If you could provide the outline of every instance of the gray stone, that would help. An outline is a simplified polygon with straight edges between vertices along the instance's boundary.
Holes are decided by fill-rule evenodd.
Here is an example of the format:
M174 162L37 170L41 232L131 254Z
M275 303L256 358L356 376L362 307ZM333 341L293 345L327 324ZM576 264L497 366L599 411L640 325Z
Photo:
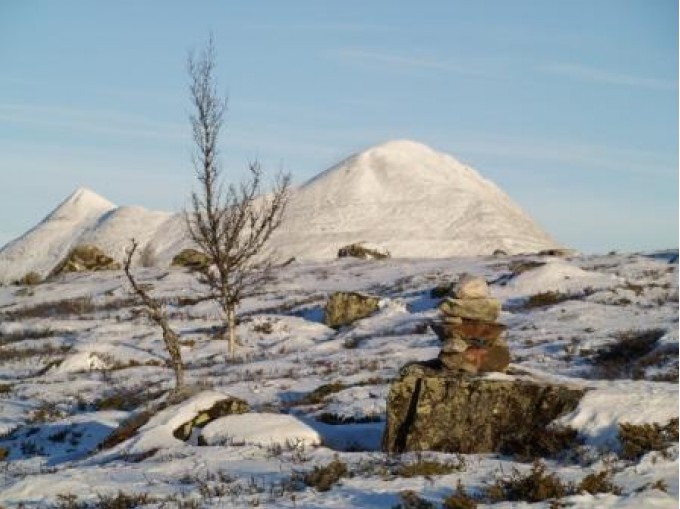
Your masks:
M447 369L455 371L462 371L470 373L501 372L505 372L510 362L510 354L507 345L479 346L473 345L461 352L455 352L442 349L438 358Z
M338 250L338 258L347 257L353 257L363 259L386 259L391 257L390 253L386 250L377 248L372 248L365 246L360 243L355 243L343 247Z
M173 435L177 438L184 441L188 440L192 433L193 427L203 427L208 423L218 418L234 414L241 414L249 412L249 408L248 403L238 398L230 397L216 402L213 406L206 410L198 412L195 417L181 425L173 431Z
M48 277L51 277L66 273L111 270L121 270L121 264L107 255L99 248L93 245L79 245L72 249L68 254L52 271Z
M459 353L463 352L468 349L470 345L464 339L457 337L453 337L446 340L442 345L441 351L444 353Z
M491 298L477 299L459 299L447 298L442 301L439 306L440 311L445 314L451 316L470 320L474 320L486 322L495 322L500 314L501 308L500 302L496 299Z
M325 323L330 327L336 328L350 324L359 319L367 317L374 313L378 308L380 298L375 296L368 295L357 292L336 292L330 296L325 309Z
M206 270L212 263L212 259L206 254L193 248L188 248L183 250L172 258L171 266L187 267L193 270Z
M527 444L533 443L551 421L575 409L585 391L579 387L545 383L534 379L490 379L479 376L457 374L427 366L413 365L402 369L401 376L392 383L387 402L387 421L383 439L383 450L390 453L426 450L465 453L509 453L526 449Z
M455 290L456 299L485 299L489 297L489 290L487 282L484 278L464 275L457 284Z

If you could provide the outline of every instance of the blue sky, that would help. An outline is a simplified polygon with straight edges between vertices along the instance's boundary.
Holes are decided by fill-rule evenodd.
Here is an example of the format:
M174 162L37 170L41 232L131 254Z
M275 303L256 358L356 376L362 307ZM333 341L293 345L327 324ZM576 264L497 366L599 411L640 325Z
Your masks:
M185 206L194 181L190 157L186 63L188 49L202 46L211 30L217 46L220 85L229 96L229 110L222 148L227 178L241 179L248 161L257 158L272 172L283 166L299 184L352 153L393 138L413 139L452 154L495 182L561 243L588 252L678 247L678 2L673 0L591 0L581 1L509 0L400 2L396 1L71 1L3 0L0 9L0 245L33 226L78 186L87 186L116 203L175 211Z

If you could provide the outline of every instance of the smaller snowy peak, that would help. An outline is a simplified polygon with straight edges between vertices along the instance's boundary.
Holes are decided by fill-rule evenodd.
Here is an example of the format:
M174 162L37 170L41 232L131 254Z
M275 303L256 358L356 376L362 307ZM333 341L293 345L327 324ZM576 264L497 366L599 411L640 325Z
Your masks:
M110 210L114 209L116 205L91 190L84 187L79 187L51 213L47 216L46 220L77 220L88 217L98 216Z

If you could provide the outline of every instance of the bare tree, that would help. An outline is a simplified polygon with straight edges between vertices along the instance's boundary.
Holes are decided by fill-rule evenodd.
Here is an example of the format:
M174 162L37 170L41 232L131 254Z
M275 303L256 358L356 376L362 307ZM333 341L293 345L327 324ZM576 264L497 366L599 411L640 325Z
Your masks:
M144 305L146 314L162 329L164 343L169 354L173 371L175 375L175 393L180 392L184 386L184 367L181 356L179 340L177 333L170 327L167 315L163 306L155 299L149 296L145 289L136 282L130 270L131 262L138 245L137 241L132 238L130 247L127 251L127 256L124 265L124 272L134 291Z
M273 258L263 256L263 250L272 233L279 227L289 197L290 174L280 172L269 194L263 194L262 169L257 161L249 164L249 177L237 185L223 186L221 168L218 158L218 140L227 107L227 99L218 95L215 74L215 49L211 36L206 47L198 57L191 53L187 62L193 111L190 117L195 147L193 161L200 189L191 195L192 209L186 214L188 230L191 238L212 260L212 266L198 273L200 280L208 286L211 298L215 300L224 314L229 335L229 354L233 358L235 354L235 335L236 311L245 290L260 283L274 264Z

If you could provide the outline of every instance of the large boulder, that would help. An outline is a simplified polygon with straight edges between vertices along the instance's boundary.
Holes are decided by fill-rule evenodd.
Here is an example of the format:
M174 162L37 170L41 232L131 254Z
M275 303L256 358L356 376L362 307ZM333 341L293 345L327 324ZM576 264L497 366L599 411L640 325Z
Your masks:
M387 420L383 441L383 449L390 453L425 450L466 453L509 453L525 450L527 445L537 441L552 420L575 409L584 393L584 388L546 383L532 379L506 376L502 378L466 375L442 369L438 362L410 364L402 369L400 377L392 383L387 402Z
M121 264L117 261L107 255L97 246L84 244L77 246L71 250L65 258L54 268L50 274L51 277L66 273L111 270L121 270Z
M189 268L193 270L206 270L212 263L210 256L200 251L191 248L183 249L183 250L173 257L171 264L171 266L176 266Z
M329 327L336 328L350 324L359 319L367 317L374 313L378 309L380 298L376 296L369 295L357 292L336 292L330 296L325 309L325 322Z

